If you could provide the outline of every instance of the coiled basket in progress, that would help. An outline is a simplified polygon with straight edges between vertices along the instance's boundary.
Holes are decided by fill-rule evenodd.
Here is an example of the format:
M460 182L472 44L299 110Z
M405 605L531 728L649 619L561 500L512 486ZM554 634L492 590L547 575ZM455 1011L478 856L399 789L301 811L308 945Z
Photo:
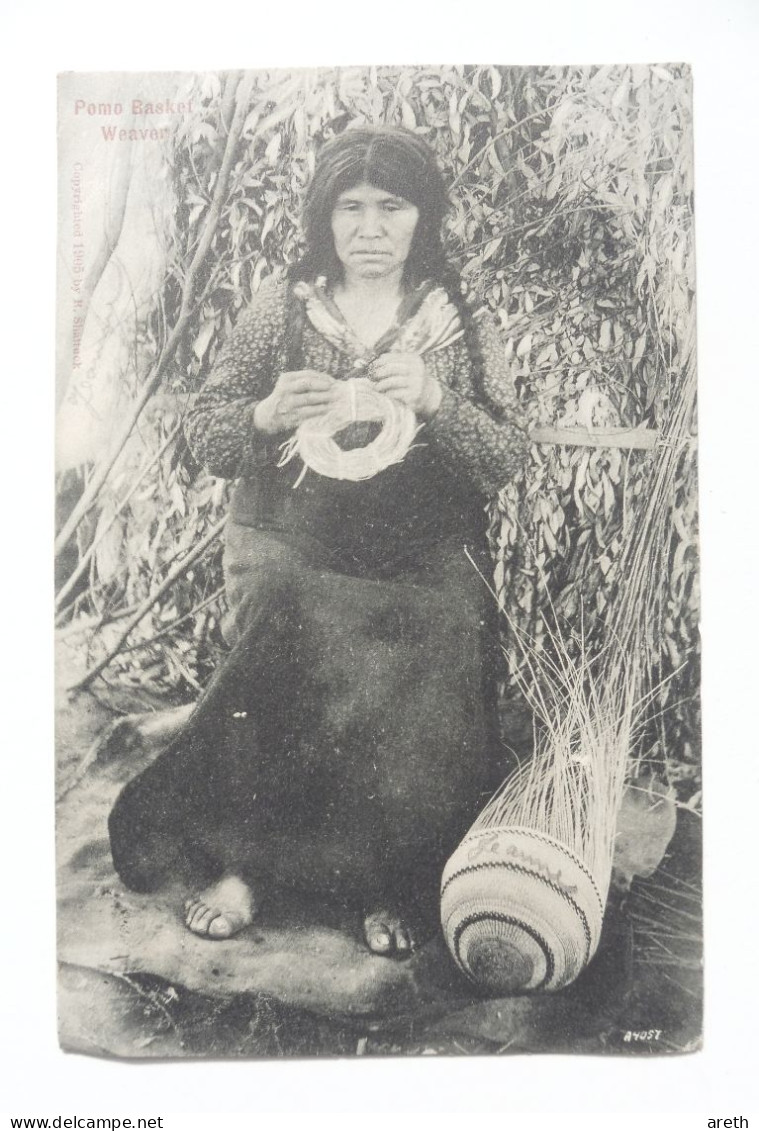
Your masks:
M419 429L415 414L405 405L374 388L369 380L364 378L352 378L339 383L334 404L326 413L302 423L292 438L284 444L278 466L283 467L297 455L303 460L303 469L295 485L299 484L308 468L327 478L355 481L368 479L405 458ZM376 422L382 425L378 435L365 446L343 450L334 437L349 425L361 422Z
M587 865L569 848L544 832L524 827L490 827L471 830L448 861L442 877L441 912L443 931L450 951L461 971L491 996L530 990L556 991L573 981L594 955L600 938L605 901Z

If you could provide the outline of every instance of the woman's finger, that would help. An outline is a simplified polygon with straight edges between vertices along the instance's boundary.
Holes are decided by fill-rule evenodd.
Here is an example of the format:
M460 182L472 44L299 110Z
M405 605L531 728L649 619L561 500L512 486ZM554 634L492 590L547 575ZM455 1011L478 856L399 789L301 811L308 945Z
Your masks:
M380 384L389 381L404 381L408 383L414 380L414 376L403 371L393 371L382 375L375 380L375 384Z
M324 414L332 404L331 399L308 399L307 395L301 395L296 397L292 396L284 397L280 403L277 414L281 421L289 422L299 416L302 412L309 411L315 414Z
M414 392L406 387L397 387L384 390L385 395L398 402L412 406L415 404L417 398Z
M327 405L332 403L334 398L334 393L332 389L326 390L302 391L292 392L288 394L288 401L290 405L297 407L304 405L312 405L316 404Z
M327 384L311 379L303 378L288 386L286 392L290 395L301 395L309 393L318 393L322 395L328 395L332 393L335 382L331 379Z
M391 375L383 378L375 382L375 386L379 392L387 392L394 389L406 389L410 390L412 387L412 380L406 375Z

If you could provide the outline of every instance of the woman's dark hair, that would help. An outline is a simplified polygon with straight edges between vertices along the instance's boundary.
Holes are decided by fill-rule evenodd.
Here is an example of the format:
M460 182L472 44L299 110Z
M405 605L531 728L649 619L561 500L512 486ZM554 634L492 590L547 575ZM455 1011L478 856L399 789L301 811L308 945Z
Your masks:
M360 184L367 184L407 200L419 209L419 218L405 268L405 279L412 286L428 280L444 287L459 311L473 368L473 386L478 399L492 413L500 416L500 409L487 394L484 387L484 366L478 337L473 324L472 313L462 294L459 274L447 261L442 240L442 223L450 204L445 183L433 151L421 137L401 127L379 126L350 128L326 143L318 153L313 177L304 201L303 220L306 249L304 257L288 271L292 281L311 280L325 275L329 284L340 279L342 268L335 251L331 223L333 211L340 195ZM288 337L295 349L301 330L298 311L294 311Z
M340 194L364 183L403 198L418 207L419 219L406 265L406 281L413 284L448 273L441 238L441 226L449 202L444 181L432 151L420 137L405 129L389 127L360 127L347 130L327 143L318 154L313 178L307 192L303 209L303 221L307 252L294 273L300 278L313 278L323 274L330 283L340 277L342 267L335 253L331 224L333 212Z

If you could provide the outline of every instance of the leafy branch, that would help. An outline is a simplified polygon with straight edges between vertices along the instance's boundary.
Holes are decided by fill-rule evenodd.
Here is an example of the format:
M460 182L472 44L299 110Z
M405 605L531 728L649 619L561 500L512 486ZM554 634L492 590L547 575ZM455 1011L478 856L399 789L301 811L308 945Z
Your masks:
M131 633L150 610L187 570L204 555L207 550L218 538L226 523L226 516L216 524L199 544L168 573L161 585L140 604L121 631L116 641L107 652L105 656L80 678L66 688L70 692L82 690L105 669L119 653Z

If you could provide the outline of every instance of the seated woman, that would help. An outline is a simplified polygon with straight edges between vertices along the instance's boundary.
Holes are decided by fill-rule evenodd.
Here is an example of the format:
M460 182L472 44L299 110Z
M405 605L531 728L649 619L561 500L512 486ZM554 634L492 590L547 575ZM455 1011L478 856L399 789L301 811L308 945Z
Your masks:
M361 911L367 945L378 954L404 955L414 946L418 920L436 915L442 865L474 818L486 787L494 733L493 675L483 652L490 597L469 557L487 567L485 506L488 496L519 474L528 446L498 332L489 318L473 318L443 252L440 227L449 201L431 149L417 136L400 128L351 128L322 148L303 210L307 252L286 281L263 286L227 341L186 425L194 455L216 475L237 479L226 536L227 634L232 647L182 734L119 797L109 821L114 864L127 885L145 891L176 879L195 892L186 903L186 926L209 939L227 938L251 924L268 885L299 887L335 898ZM280 467L282 445L302 423L329 410L342 381L367 375L378 390L413 410L422 427L404 460L360 482L328 478L290 462ZM366 443L372 426L356 424L340 439L345 447Z

